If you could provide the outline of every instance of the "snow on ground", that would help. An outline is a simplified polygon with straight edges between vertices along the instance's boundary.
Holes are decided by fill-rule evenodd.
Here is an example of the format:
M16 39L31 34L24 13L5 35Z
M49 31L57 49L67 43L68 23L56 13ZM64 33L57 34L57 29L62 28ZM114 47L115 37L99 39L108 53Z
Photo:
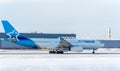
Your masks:
M1 54L0 57L0 71L120 71L120 54Z

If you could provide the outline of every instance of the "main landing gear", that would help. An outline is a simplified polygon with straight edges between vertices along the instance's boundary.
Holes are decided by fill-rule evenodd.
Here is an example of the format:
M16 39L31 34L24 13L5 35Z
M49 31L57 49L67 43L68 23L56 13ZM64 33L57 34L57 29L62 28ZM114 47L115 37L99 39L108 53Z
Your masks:
M56 52L54 49L53 51L49 51L50 54L64 54L64 52L60 50L56 50Z

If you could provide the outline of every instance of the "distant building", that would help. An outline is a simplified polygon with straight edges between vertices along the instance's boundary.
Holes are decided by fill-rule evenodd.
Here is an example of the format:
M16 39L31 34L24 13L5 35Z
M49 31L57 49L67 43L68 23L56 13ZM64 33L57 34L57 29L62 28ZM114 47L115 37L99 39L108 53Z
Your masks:
M102 48L120 48L120 40L100 40L103 44L104 42L104 47Z
M47 33L19 33L22 35L28 38L58 38L62 36L62 37L66 38L75 39L76 38L76 34L61 34ZM0 38L2 38L6 37L5 33L0 33Z

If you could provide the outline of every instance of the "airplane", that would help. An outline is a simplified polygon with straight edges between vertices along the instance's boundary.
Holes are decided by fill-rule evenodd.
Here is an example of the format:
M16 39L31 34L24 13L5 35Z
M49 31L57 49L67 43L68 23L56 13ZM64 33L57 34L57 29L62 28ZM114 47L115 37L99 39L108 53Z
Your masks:
M92 53L94 54L96 49L103 47L104 45L104 44L97 40L87 40L71 39L64 39L62 36L58 39L45 39L47 38L33 39L27 38L18 33L18 31L6 20L2 20L2 22L5 32L5 33L7 37L3 40L9 41L13 43L15 43L19 45L24 46L28 49L40 49L45 48L49 49L49 53L52 54L62 54L66 51L83 51L85 49L89 50L93 50Z

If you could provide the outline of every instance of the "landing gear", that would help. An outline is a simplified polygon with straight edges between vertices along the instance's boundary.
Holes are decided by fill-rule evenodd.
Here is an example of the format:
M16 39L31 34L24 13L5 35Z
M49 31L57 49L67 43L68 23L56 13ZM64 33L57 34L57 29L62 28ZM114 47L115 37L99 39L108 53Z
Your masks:
M56 54L63 54L65 52L61 51L56 51Z
M49 51L50 54L54 54L57 53L53 50L54 51Z
M92 53L95 54L95 50L93 49Z
M64 52L62 51L55 50L57 51L52 50L54 51L49 51L50 54L64 54Z

